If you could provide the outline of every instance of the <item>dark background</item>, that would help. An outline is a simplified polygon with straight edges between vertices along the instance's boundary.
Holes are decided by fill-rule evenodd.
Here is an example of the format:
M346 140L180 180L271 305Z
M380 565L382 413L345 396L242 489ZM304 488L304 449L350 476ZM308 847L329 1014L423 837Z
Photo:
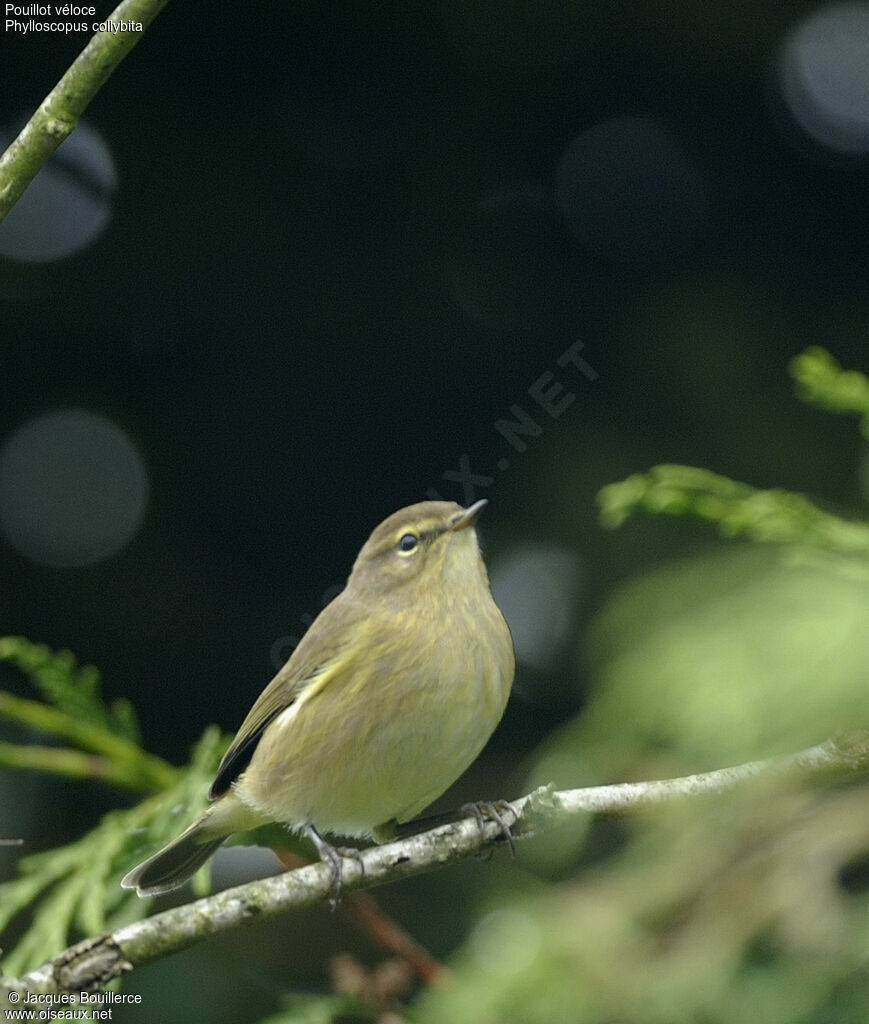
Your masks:
M787 32L818 5L797 3L503 4L457 1L434 4L170 3L86 113L113 153L118 180L110 226L89 247L63 261L39 264L0 260L3 395L0 437L42 412L77 406L108 417L135 443L148 469L150 497L142 527L118 556L78 569L45 568L0 544L0 631L68 648L103 671L105 693L135 702L148 748L179 763L208 721L232 731L330 588L342 583L366 534L388 513L435 490L449 500L491 499L482 525L492 566L521 544L553 544L579 559L569 635L576 637L616 582L673 554L710 543L702 532L648 520L607 535L596 522L595 495L600 486L661 461L702 465L753 484L805 490L840 509L857 503L860 451L852 426L796 403L786 364L808 344L824 344L843 364L866 368L867 180L865 159L816 146L788 117L778 88L777 63ZM517 795L523 761L550 730L582 707L585 688L569 641L546 673L520 666L516 697L486 756L462 787L462 795ZM87 38L24 38L2 35L1 120L10 127L42 99ZM39 848L76 835L117 797L71 785L27 783L47 813L28 824L27 842ZM650 149L622 150L583 177L558 164L573 140L598 125L637 125ZM263 1012L297 970L316 985L317 966L299 968L286 924L263 962L264 938L248 938L260 989L248 1013ZM431 918L438 883L423 879L388 897L411 928L425 919L426 940L444 953L461 938L460 911ZM557 418L543 411L528 391L545 372L575 398ZM543 429L517 453L495 426L524 409ZM151 971L218 971L216 945ZM492 482L469 494L443 474L458 471L461 456ZM577 340L597 379L557 361ZM329 948L335 923L323 915L306 941Z

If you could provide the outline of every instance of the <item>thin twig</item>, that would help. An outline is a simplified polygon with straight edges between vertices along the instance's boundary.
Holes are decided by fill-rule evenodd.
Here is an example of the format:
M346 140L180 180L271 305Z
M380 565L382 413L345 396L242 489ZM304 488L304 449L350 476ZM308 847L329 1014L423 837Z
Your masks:
M4 218L57 147L72 133L84 111L117 67L138 42L146 29L169 0L123 0L106 20L116 24L141 25L141 29L99 32L93 36L80 54L47 96L0 160L0 222Z
M442 981L446 975L446 968L432 957L430 953L390 917L369 893L360 891L349 894L344 902L344 910L353 917L369 936L385 951L402 960L407 964L417 981L425 985L431 985Z
M424 985L436 984L446 978L447 970L431 954L386 913L370 893L358 891L347 895L341 906L342 912L350 916L371 940L386 952L404 961L415 978ZM287 870L295 870L312 862L292 851L281 849L273 849L274 854ZM454 814L449 821L456 820Z
M138 745L123 737L114 735L105 728L73 717L61 710L44 703L20 697L0 690L0 718L30 727L67 741L86 751L100 756L91 763L95 770L93 776L83 769L79 777L106 778L106 769L99 764L105 760L116 766L114 770L125 775L127 781L122 781L117 784L140 792L166 788L172 784L178 770L159 757L144 752ZM18 760L13 756L8 744L2 761L12 767L33 768L50 772L56 771L50 764L28 763L27 748L17 746ZM60 769L59 774L77 774ZM86 762L82 759L79 766L84 769ZM36 761L39 755L34 753L31 758ZM75 752L70 750L67 755L72 756ZM105 780L114 783L114 778Z
M0 741L0 765L20 770L27 770L79 780L97 781L138 794L145 789L142 772L127 764L73 749L32 745L20 745Z
M0 997L13 988L22 993L75 992L104 985L113 978L195 944L208 937L240 928L250 923L327 900L332 892L332 876L326 864L313 864L285 874L242 885L81 942L20 979L0 980ZM725 792L761 776L799 777L803 780L851 775L869 769L869 733L860 732L792 754L682 778L556 792L544 787L505 806L515 818L510 827L517 839L542 833L581 813L619 813L651 805ZM434 870L467 859L503 839L501 826L488 819L479 824L472 816L384 846L367 849L357 858L344 860L343 891L348 893Z

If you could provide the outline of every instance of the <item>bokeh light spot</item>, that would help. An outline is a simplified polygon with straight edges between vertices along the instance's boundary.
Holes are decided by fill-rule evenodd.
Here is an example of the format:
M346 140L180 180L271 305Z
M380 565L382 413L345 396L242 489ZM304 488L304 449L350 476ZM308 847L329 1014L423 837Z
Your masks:
M470 937L469 950L480 969L491 975L509 977L528 968L542 951L543 938L539 924L529 913L515 907L504 907L490 912L478 924Z
M648 120L626 117L604 121L588 129L567 145L556 168L555 201L571 231L580 243L599 256L618 262L649 262L682 254L694 245L705 217L705 197L699 172L676 138Z
M828 5L814 12L795 27L784 41L779 69L779 87L789 111L801 129L826 150L849 156L869 154L869 3L848 2Z
M492 566L491 581L494 596L510 627L518 660L541 671L547 671L556 666L565 649L572 620L580 581L580 564L577 555L565 549L539 546L522 548L509 552Z
M48 413L24 424L8 437L0 450L0 531L8 542L27 558L41 565L64 568L88 565L116 554L134 536L144 516L148 495L148 472L136 448L119 428L105 418L85 410L71 409Z
M105 229L111 217L113 197L116 189L116 174L111 152L99 133L85 124L79 124L40 171L22 196L0 225L0 254L22 262L33 263L50 262L70 256L88 245ZM0 133L0 151L12 141L11 134Z
M558 330L569 290L564 257L572 242L542 183L522 182L496 188L481 197L468 210L460 230L455 232L445 264L450 290L455 300L474 321L492 330L530 333L538 330Z

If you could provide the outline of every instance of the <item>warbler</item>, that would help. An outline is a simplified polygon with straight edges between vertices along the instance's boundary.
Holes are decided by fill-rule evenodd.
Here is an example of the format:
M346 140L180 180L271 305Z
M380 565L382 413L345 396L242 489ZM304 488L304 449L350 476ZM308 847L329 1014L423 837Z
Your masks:
M255 702L216 771L209 809L174 841L128 873L121 884L145 896L173 890L190 877L231 834L271 822L284 823L309 836L340 888L341 852L323 839L323 833L384 842L393 837L396 826L412 819L449 787L476 758L501 719L514 678L514 654L510 630L492 596L474 525L486 503L485 498L465 509L453 502L427 501L396 511L374 530L357 557L344 590L322 610L288 660Z

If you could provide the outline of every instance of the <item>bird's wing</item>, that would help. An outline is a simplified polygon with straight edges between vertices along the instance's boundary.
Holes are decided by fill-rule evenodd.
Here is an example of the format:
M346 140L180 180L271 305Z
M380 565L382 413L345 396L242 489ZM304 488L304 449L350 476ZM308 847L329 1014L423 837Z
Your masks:
M354 640L361 622L342 594L323 610L317 620L316 638L312 639L313 628L309 630L289 659L259 696L242 723L232 743L221 761L209 794L212 799L222 795L246 768L264 731L272 720L306 693L318 690L330 680L342 674L354 652L359 650Z

